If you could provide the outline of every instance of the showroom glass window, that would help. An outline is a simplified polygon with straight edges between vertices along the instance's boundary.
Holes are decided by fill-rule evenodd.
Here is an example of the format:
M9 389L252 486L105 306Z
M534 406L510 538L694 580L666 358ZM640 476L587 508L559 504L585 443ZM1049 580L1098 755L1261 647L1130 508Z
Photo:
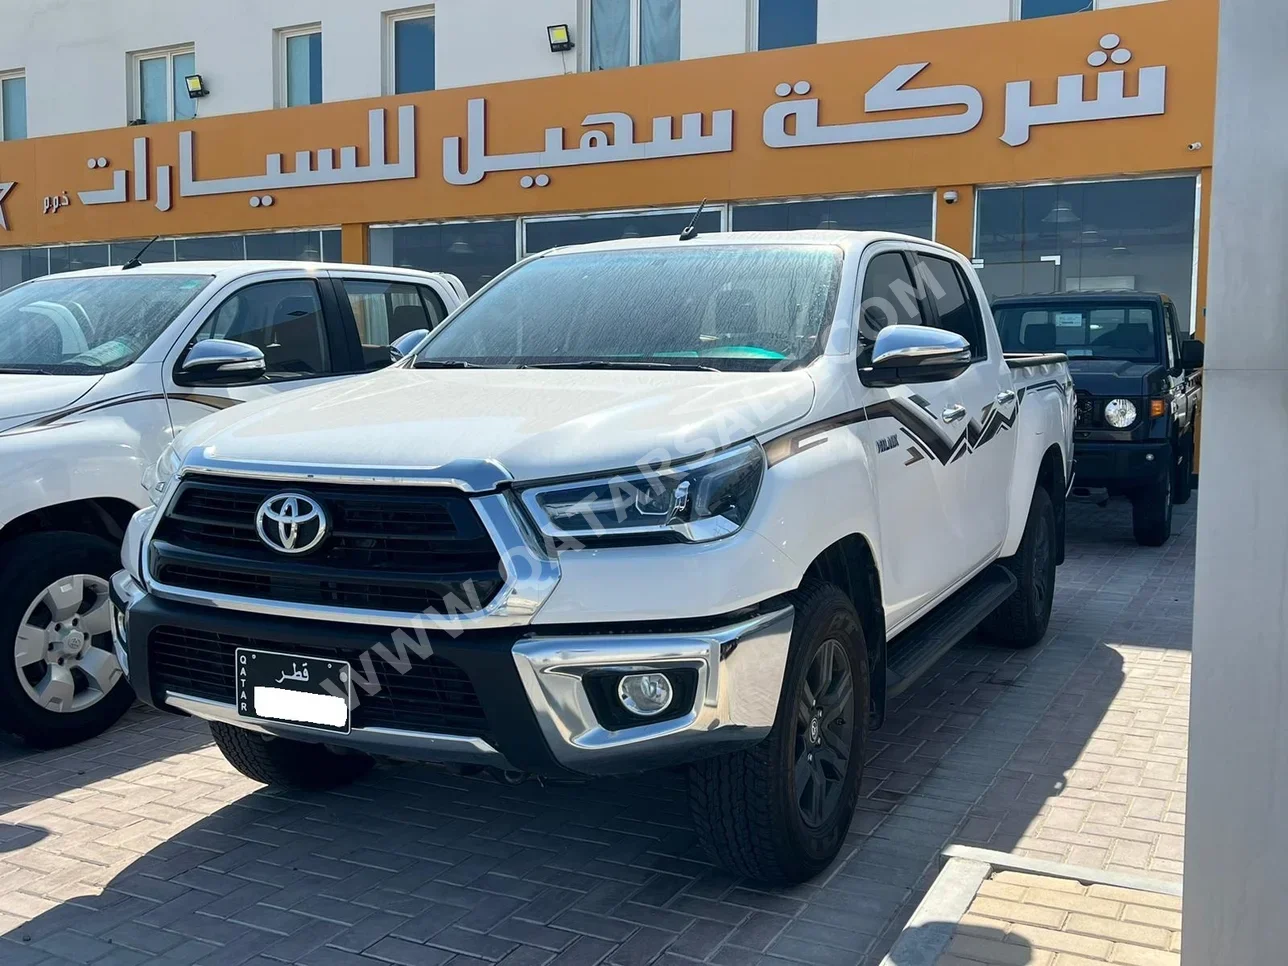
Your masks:
M590 70L597 70L674 61L680 58L680 0L589 0Z
M532 254L555 247L621 239L663 236L678 236L694 217L694 210L682 211L617 214L598 217L583 217L531 220L525 223L525 254ZM720 211L707 209L698 220L699 232L717 232L722 230L722 217Z
M459 277L471 294L516 261L516 226L514 220L505 220L371 228L369 233L370 259L373 264L451 273Z
M1020 19L1031 19L1064 14L1091 11L1094 6L1094 0L1021 0L1020 11Z
M817 44L818 0L754 0L757 4L757 49L762 50Z
M990 297L1058 292L1099 291L1163 292L1175 301L1184 328L1191 326L1195 257L1196 179L1192 176L988 189L979 190L975 255L980 277Z
M877 230L898 232L929 239L933 237L934 196L928 193L893 196L839 199L734 206L732 216L733 231L823 229L846 230Z

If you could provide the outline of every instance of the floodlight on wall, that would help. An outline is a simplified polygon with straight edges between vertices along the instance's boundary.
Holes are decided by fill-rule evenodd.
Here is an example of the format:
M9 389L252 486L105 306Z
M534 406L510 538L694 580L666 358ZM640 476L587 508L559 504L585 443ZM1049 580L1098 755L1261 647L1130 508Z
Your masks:
M571 37L570 29L568 24L556 24L547 27L549 44L551 52L562 52L574 49L574 43Z
M201 98L211 93L205 88L204 81L202 74L194 74L185 76L185 83L188 96L193 99Z

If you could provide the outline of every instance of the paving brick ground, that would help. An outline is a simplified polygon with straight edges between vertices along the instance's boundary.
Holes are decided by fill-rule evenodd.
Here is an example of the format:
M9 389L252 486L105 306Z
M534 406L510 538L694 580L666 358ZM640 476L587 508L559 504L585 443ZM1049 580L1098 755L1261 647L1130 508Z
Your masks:
M658 773L637 781L514 787L413 765L383 766L358 785L325 795L270 792L236 775L212 747L203 724L139 710L102 738L62 752L36 753L0 743L0 965L232 964L325 966L539 964L853 964L879 961L933 879L940 849L955 842L1168 878L1181 872L1194 507L1177 508L1176 535L1165 549L1140 549L1131 541L1129 511L1122 503L1104 511L1084 504L1071 509L1069 560L1059 573L1052 632L1042 646L1018 654L972 640L954 651L900 701L873 740L854 827L837 865L816 882L788 890L764 890L710 867L695 848L678 773Z
M936 966L1101 966L1108 963L1129 966L1179 966L1181 942L1181 900L1175 897L1105 885L1086 885L1065 879L1000 871L984 882L966 915L959 922L947 951Z

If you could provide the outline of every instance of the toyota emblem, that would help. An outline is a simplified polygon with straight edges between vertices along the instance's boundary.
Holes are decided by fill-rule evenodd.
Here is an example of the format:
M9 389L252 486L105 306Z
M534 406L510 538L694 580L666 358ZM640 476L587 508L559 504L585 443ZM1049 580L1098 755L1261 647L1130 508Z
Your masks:
M285 554L302 554L312 551L325 539L329 531L329 524L323 507L311 497L299 493L287 492L272 496L261 504L256 515L256 530L263 543L272 549Z

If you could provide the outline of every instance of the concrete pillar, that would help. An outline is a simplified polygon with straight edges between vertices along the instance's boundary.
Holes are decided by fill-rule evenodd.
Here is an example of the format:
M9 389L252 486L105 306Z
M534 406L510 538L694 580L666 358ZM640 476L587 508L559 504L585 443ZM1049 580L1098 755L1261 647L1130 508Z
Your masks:
M1284 55L1288 7L1282 0L1221 0L1205 383L1202 484L1199 511L1185 870L1183 966L1284 963L1288 944L1288 273L1288 128L1283 119L1283 98L1288 86L1288 59Z

